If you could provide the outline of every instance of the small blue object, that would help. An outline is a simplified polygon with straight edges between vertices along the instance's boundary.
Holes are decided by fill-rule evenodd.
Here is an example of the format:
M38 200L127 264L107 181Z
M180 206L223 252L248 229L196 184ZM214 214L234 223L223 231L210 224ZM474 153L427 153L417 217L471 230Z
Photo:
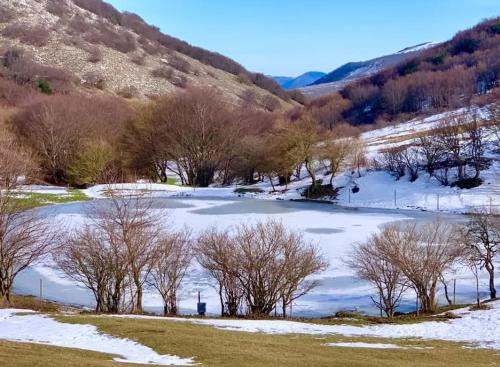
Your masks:
M197 310L199 315L201 316L205 316L206 312L206 303L202 303L200 301L197 305Z

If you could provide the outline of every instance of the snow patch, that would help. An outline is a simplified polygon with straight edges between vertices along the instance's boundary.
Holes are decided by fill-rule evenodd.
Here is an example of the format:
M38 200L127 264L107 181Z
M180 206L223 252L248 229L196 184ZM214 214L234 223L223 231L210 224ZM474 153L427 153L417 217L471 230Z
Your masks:
M11 341L51 345L61 347L82 349L115 355L114 361L119 362L141 364L172 365L192 365L194 361L190 358L182 358L172 355L160 355L150 348L128 339L116 338L99 332L95 326L89 325L78 325L62 323L40 314L35 314L31 311L11 309L0 309L0 338ZM29 315L15 315L20 312L32 314Z

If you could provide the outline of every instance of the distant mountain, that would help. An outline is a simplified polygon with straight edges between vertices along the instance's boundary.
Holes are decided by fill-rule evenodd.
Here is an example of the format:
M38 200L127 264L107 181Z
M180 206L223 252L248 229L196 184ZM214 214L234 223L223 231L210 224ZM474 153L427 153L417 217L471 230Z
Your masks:
M313 83L327 74L323 72L314 71L310 71L303 74L295 78L291 77L282 76L272 77L283 89L288 90L300 88L313 84Z
M411 57L419 54L425 50L438 44L437 43L427 42L412 47L408 47L393 54L378 57L367 61L355 62L351 62L343 65L313 82L308 86L300 89L305 96L313 97L332 93L339 90L347 84L354 81L374 74L381 70L399 63Z

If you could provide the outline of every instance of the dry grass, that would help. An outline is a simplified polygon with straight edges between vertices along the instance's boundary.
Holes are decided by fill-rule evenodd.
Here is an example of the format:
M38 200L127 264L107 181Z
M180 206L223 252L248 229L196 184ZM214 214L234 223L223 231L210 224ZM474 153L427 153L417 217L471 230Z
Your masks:
M161 354L173 354L183 357L193 357L204 366L219 366L223 367L236 366L287 366L291 367L318 366L474 366L482 366L494 363L500 363L500 358L495 350L465 349L459 343L414 340L363 338L352 338L340 336L329 336L325 337L305 335L270 335L219 330L209 326L169 321L121 319L90 316L79 316L77 317L57 317L60 321L85 324L93 324L106 333L122 337L131 338L151 347ZM432 349L399 349L391 350L327 347L324 343L354 341L389 343L405 346L432 347ZM75 356L75 362L81 357Z

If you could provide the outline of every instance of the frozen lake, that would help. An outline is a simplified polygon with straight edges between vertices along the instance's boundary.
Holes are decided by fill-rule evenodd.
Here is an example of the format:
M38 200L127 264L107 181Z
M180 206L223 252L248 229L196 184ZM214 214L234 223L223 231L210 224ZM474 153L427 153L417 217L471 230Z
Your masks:
M180 228L186 225L192 229L195 234L213 224L222 228L233 225L271 218L280 220L291 229L303 231L306 238L313 240L321 249L330 262L329 268L319 276L320 284L314 291L298 300L293 306L293 315L298 316L325 316L340 310L357 308L368 313L375 313L370 297L375 294L371 286L354 278L343 262L354 243L362 241L388 223L405 220L423 222L435 220L435 214L429 212L375 209L348 209L326 204L272 200L204 198L154 198L154 209L167 225ZM34 267L21 274L15 283L15 292L23 294L38 294L39 279L43 280L45 297L52 300L72 304L92 306L93 298L89 292L68 280L47 264ZM197 300L197 292L200 291L210 313L218 314L219 310L218 298L211 286L211 280L198 266L193 266L185 280L181 293L180 308L182 313L194 313ZM69 228L80 225L87 218L89 203L73 203L39 209L44 216L52 217ZM473 281L467 272L459 272L454 276L457 280L457 301L472 301L474 296ZM158 312L162 310L161 299L153 293L147 292L144 299L145 310ZM441 214L442 219L454 223L466 220L465 216L449 214ZM412 310L414 306L414 296L410 293L401 310Z

